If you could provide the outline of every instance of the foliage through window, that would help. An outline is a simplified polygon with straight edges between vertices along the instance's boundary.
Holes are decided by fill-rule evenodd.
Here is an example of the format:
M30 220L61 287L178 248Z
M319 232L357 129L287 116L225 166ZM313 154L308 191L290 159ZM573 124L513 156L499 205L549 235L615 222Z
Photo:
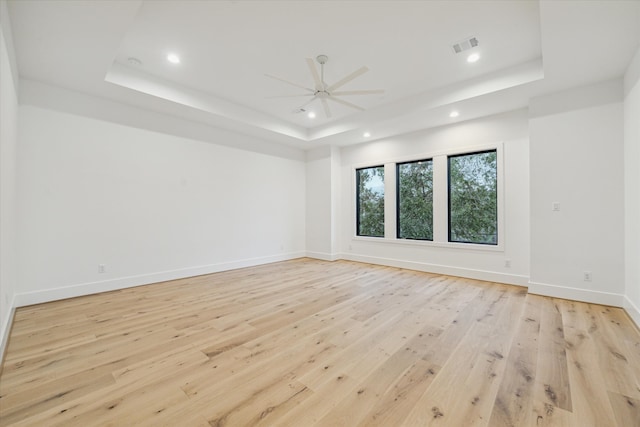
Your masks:
M396 164L397 177L397 237L404 239L433 240L433 160L416 161Z
M357 196L357 236L384 237L384 166L356 169Z
M498 239L497 232L498 228L497 211L497 150L451 156L448 157L449 228L449 242L457 242L497 245Z

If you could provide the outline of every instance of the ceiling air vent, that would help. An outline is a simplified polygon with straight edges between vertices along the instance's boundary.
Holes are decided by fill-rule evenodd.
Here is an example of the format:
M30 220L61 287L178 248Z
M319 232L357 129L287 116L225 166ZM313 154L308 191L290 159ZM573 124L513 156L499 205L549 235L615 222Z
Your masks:
M462 41L455 43L452 47L455 53L460 53L467 50L472 48L478 46L478 41L476 37L471 37Z

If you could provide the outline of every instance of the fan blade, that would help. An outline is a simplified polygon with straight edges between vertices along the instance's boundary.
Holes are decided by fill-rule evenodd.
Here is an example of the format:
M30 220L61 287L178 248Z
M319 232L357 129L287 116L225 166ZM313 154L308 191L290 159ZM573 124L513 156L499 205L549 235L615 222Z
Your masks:
M315 90L306 87L290 81L274 76L273 75L265 74L265 76L288 84L305 90L310 92L315 93Z
M318 90L322 90L324 89L324 85L319 75L316 67L314 61L310 58L306 58L306 61L313 78L314 81L316 85L316 89Z
M365 109L359 106L343 100L332 96L330 96L329 99L331 99L333 101L344 105L358 110L365 111Z
M368 67L364 66L349 75L348 75L341 80L335 83L331 86L327 88L327 91L330 92L342 86L352 80L368 71Z
M310 93L308 94L290 95L272 96L268 96L264 98L268 99L283 98L302 97L305 97L314 96L314 94Z
M343 91L333 92L330 94L336 96L357 95L381 94L385 93L385 90L379 89L377 90L361 90Z
M327 101L326 98L322 98L321 100L323 105L326 117L329 118L331 117L331 112Z
M300 110L307 106L308 105L316 99L318 98L316 96L312 96L314 97L310 100L306 102L297 108L296 110Z

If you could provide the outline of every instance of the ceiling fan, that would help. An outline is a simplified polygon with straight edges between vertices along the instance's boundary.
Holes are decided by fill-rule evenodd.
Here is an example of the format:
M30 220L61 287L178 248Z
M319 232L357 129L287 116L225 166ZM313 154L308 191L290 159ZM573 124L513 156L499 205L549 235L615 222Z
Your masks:
M341 87L347 83L368 71L368 67L364 66L331 85L328 85L324 80L324 66L328 60L327 55L317 55L316 60L320 65L320 75L312 58L305 58L315 84L313 89L272 75L266 74L266 76L299 88L303 89L309 93L297 95L274 96L269 98L306 97L312 98L294 110L294 112L303 112L305 107L317 99L321 101L327 118L331 118L331 112L328 101L329 100L364 112L364 108L340 98L340 96L381 94L385 92L383 89L365 90L336 91Z

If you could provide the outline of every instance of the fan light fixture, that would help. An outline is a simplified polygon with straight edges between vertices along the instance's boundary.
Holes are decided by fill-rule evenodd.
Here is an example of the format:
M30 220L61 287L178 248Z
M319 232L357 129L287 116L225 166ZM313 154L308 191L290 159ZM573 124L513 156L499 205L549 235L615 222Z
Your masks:
M338 91L339 88L368 71L368 67L364 66L331 85L328 85L324 80L324 66L328 60L328 55L317 55L316 60L320 65L320 72L319 74L314 61L310 58L305 58L314 82L314 88L310 88L278 77L267 74L264 75L271 78L307 91L309 93L296 95L275 96L269 98L302 97L311 97L311 99L295 109L299 111L317 99L321 101L326 117L329 118L332 116L329 106L328 100L338 103L357 110L364 111L364 108L340 98L342 96L381 94L385 92L383 89L363 90L358 90Z

